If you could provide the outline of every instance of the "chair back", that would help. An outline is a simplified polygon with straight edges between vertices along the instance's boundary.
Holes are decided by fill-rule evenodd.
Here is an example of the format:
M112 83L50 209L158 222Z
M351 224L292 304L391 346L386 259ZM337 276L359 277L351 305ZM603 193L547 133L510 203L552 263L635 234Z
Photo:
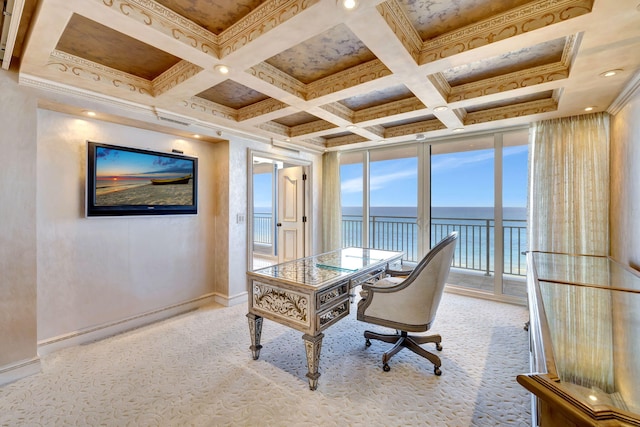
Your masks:
M407 278L397 285L387 288L377 289L368 301L363 301L363 306L358 308L360 320L379 324L400 330L416 332L425 331L429 329L435 317L443 292L450 269L458 236L458 232L452 232L429 251Z

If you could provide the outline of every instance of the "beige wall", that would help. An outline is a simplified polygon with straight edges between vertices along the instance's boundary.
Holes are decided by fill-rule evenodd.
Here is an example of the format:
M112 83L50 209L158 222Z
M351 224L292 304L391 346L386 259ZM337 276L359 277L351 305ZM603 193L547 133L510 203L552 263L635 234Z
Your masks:
M611 129L611 204L610 215L611 257L624 264L640 270L640 90L636 90L635 95L631 97L620 112L613 117Z
M117 115L154 121L153 115L134 107L123 110L113 104L18 86L16 73L0 71L0 124L3 130L0 136L0 305L0 384L39 370L38 341L52 350L66 346L55 341L78 343L97 330L113 331L110 327L126 328L130 321L192 301L212 298L223 304L245 303L247 295L245 274L247 266L247 160L249 149L290 155L267 144L235 136L216 144L178 138L169 134L79 117L38 107L38 102L44 100L102 110ZM84 213L86 161L86 140L163 151L177 148L199 159L199 215L132 217L86 218ZM291 157L312 162L312 182L320 183L320 156L301 152ZM318 185L311 191L314 208L309 217L316 218L320 208ZM312 251L317 249L319 223L312 223ZM167 310L151 319L156 319L171 314ZM236 220L238 213L246 219L242 223Z
M213 293L216 274L215 251L216 220L225 214L214 212L216 165L218 161L213 144L176 138L170 135L77 117L40 109L37 118L37 204L38 340L47 340L65 334L116 321ZM168 152L177 148L198 159L199 198L197 215L85 218L86 140Z
M28 90L18 87L15 74L0 72L0 155L0 373L3 366L14 365L36 357L36 217L36 97Z

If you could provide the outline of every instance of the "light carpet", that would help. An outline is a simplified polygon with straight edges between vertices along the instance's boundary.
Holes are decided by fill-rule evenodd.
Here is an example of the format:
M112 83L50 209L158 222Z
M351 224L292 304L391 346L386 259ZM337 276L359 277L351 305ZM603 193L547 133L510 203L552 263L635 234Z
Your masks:
M225 308L211 306L97 342L62 350L42 358L42 372L0 388L0 426L15 426L525 426L530 425L530 394L516 382L516 375L528 371L528 335L522 328L528 317L527 308L445 293L432 332L443 335L442 376L435 376L430 363L407 350L400 351L390 362L391 372L383 372L380 359L388 344L374 341L367 349L362 332L367 328L384 331L356 320L354 303L350 315L325 331L320 360L320 376L317 391L310 391L305 375L307 370L302 334L268 320L264 320L261 357L255 362L251 356L245 305Z

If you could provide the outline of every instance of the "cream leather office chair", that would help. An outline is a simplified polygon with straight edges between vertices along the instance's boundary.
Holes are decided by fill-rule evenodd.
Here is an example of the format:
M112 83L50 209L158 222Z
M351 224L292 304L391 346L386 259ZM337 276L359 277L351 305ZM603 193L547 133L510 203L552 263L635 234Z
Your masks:
M357 320L396 329L396 334L384 334L368 331L364 333L367 347L371 345L370 338L394 344L392 348L382 355L383 371L390 371L388 363L391 357L404 347L429 360L434 364L434 374L441 375L441 359L423 348L419 345L434 342L438 351L442 350L440 335L420 336L410 336L407 332L424 332L430 329L435 317L452 261L458 233L454 231L436 245L416 266L411 272L386 271L390 276L369 285L363 285L362 298L358 304ZM399 277L400 274L409 275L404 277Z

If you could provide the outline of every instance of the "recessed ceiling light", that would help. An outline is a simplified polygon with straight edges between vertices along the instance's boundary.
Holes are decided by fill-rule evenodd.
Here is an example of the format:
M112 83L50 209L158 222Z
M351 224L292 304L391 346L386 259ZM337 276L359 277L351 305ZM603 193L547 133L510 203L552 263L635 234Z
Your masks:
M433 111L438 112L449 110L447 106L438 106L433 108Z
M422 141L426 139L426 136L423 134L416 134L415 140L416 139L418 141Z
M285 138L284 140L285 142L289 142L292 140L289 138Z
M194 134L193 137L197 139L200 139L201 136L198 134Z
M594 110L595 107L591 106L587 107L583 110L588 112Z
M353 125L348 125L346 128L350 130L353 130L357 128L357 126Z
M229 73L229 69L228 66L221 64L219 64L214 67L214 68L218 73L223 74L227 74Z
M464 128L456 128L451 131L453 132L460 132L464 131Z
M344 9L349 10L353 10L357 8L360 1L356 0L338 0L338 2Z
M599 75L602 77L610 77L614 76L622 71L622 69L613 69L604 72Z
M96 113L94 111L90 111L86 110L84 112L87 116L94 117L96 116Z

